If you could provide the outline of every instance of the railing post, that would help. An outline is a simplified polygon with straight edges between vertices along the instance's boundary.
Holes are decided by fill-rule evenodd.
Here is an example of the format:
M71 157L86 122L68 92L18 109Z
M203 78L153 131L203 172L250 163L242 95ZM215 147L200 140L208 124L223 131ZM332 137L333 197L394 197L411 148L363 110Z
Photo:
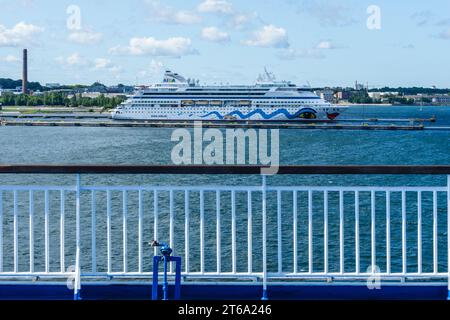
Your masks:
M92 272L95 273L97 272L96 248L96 194L94 189L91 194L91 251L92 263L91 261L92 267Z
M76 252L75 275L74 284L74 300L81 300L81 296L80 292L81 288L81 279L80 260L80 249L81 248L77 247Z
M0 272L3 272L3 191L0 190Z
M29 248L30 262L30 273L34 273L34 199L33 192L31 189L29 192ZM64 268L60 271L64 272Z
M80 300L81 298L80 294L81 286L81 270L80 261L81 257L80 248L80 213L81 207L80 192L81 188L80 179L80 174L77 174L76 177L76 254L75 275L74 296L74 300Z
M448 283L448 294L447 299L450 300L450 175L448 175L447 178L447 256L448 260L447 263Z
M14 190L13 195L13 216L14 214L13 223L13 242L14 262L14 273L18 273L18 192ZM48 265L48 261L46 258L46 272L48 272L47 265ZM46 240L47 238L47 233L46 235ZM46 251L47 255L48 251ZM48 227L47 224L46 227Z
M49 234L49 190L45 190L44 201L44 236L45 240L44 245L45 259L45 272L48 273L49 271L50 260L50 256L49 245L50 247Z
M267 210L266 195L267 191L266 182L266 175L263 174L262 177L262 230L263 252L263 291L262 300L268 300L267 289L267 224Z

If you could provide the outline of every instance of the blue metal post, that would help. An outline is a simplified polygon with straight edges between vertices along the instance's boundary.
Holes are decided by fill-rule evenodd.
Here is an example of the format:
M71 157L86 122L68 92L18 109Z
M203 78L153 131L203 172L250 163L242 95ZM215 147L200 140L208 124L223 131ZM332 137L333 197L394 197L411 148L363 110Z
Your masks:
M153 259L153 273L152 292L152 300L157 300L158 298L158 269L160 256L154 256Z
M168 258L167 256L163 256L164 270L163 279L163 288L162 286L163 292L163 300L168 300L168 288L167 271Z
M163 262L164 265L163 284L162 288L163 292L163 300L169 300L169 287L167 274L168 270L168 263L175 262L176 266L175 271L175 282L174 299L176 300L180 299L181 294L181 257L174 257L170 256L172 249L165 244L157 245L162 247L160 250L163 256L154 256L153 261L153 273L152 296L152 300L158 300L158 280L159 262Z
M174 261L176 264L175 275L175 291L174 298L175 300L179 300L181 295L181 257L171 257L172 261Z

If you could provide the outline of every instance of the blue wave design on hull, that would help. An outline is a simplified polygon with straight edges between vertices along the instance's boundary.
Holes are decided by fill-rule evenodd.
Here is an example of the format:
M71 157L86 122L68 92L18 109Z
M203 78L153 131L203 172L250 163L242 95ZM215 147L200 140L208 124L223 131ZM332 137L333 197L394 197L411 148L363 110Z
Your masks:
M248 119L254 115L259 114L263 119L268 120L273 118L281 114L283 114L288 119L294 119L298 117L303 113L307 112L316 114L315 110L308 108L304 108L293 114L289 113L287 109L279 109L272 113L268 114L264 112L264 111L260 109L256 109L251 112L247 114L243 114L241 111L237 110L233 111L225 116L237 116L241 119L244 120ZM222 119L226 118L216 111L213 111L201 117L205 118L214 114L218 119Z

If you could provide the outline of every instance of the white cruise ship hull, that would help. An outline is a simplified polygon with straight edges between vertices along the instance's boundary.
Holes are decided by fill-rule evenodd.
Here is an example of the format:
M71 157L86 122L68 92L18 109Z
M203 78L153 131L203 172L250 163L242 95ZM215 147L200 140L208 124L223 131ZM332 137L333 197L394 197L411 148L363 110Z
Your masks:
M328 106L295 108L291 107L282 108L264 107L255 108L251 107L238 108L193 107L123 107L120 109L115 109L112 113L112 118L118 120L172 120L195 121L201 120L214 121L297 121L326 120L333 120L345 111L346 107L330 105Z

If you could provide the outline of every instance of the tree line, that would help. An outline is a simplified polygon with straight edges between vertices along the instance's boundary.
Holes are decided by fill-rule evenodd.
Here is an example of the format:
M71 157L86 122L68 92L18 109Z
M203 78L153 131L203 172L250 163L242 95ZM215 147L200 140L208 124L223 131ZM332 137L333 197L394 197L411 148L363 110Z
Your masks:
M94 98L88 97L84 97L80 94L75 94L71 95L61 92L47 92L40 95L28 95L8 93L3 93L0 99L0 103L4 106L54 106L77 107L83 106L86 107L100 107L106 109L110 109L115 107L127 98L124 96L107 97L103 94L98 95L100 96Z
M448 94L450 93L450 89L435 88L413 87L398 87L396 88L385 87L381 88L374 88L369 90L369 92L398 92L399 94L408 95L413 95L422 94L426 95L441 94Z

